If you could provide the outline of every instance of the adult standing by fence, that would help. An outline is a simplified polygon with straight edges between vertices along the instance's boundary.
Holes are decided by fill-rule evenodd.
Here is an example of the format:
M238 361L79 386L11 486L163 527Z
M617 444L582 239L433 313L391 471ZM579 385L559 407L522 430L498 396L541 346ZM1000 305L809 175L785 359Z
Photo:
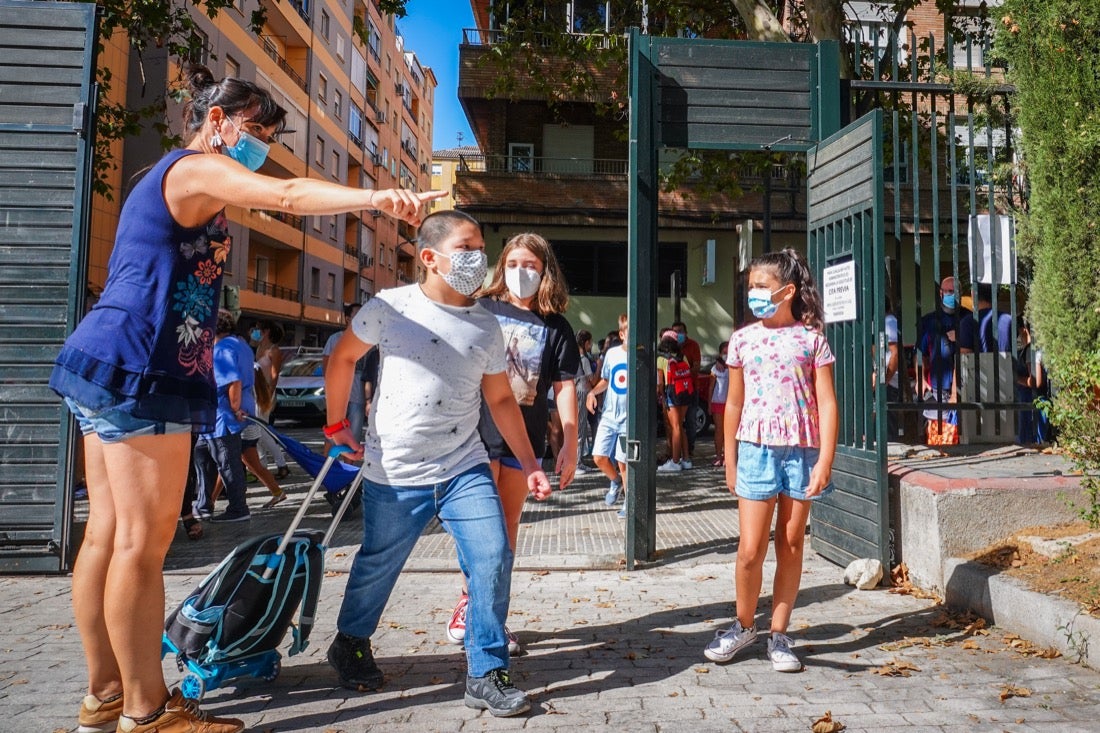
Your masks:
M440 194L355 189L314 179L282 180L257 174L272 140L283 129L285 112L267 92L252 83L232 78L216 81L206 67L189 69L189 98L184 107L184 148L171 150L136 183L123 208L102 297L64 344L49 383L67 401L84 435L89 494L89 519L73 574L73 605L88 667L88 693L79 710L80 727L133 733L187 726L199 733L234 733L244 728L241 720L211 717L178 692L168 693L160 661L164 611L163 562L174 531L190 459L192 431L210 429L215 413L212 349L223 270L232 244L223 208L228 205L316 216L374 208L417 224L422 203Z

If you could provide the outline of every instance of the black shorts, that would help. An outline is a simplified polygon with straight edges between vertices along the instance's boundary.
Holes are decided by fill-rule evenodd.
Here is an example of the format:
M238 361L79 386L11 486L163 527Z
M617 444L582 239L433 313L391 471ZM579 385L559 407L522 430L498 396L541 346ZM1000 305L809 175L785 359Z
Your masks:
M685 391L677 394L673 386L665 386L665 393L666 405L669 407L686 407L691 405L693 401L693 393L689 391Z

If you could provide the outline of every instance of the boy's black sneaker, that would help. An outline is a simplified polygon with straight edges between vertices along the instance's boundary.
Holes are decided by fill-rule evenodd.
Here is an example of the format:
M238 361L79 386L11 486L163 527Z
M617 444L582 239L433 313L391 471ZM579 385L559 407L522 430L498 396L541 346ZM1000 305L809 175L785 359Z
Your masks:
M518 689L511 683L509 673L502 669L495 669L483 678L467 677L464 701L467 707L486 710L496 717L509 717L527 712L530 708L530 703L525 693Z
M383 684L383 674L374 661L369 638L358 638L338 632L327 652L327 660L336 671L341 685L346 688L358 691L372 691L380 689Z

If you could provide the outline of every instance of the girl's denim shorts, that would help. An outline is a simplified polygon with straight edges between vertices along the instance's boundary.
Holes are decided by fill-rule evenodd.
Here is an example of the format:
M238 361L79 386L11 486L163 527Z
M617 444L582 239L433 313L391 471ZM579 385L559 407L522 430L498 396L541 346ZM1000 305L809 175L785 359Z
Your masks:
M97 410L81 405L69 397L65 397L65 402L74 415L84 436L95 433L103 443L115 443L141 436L189 433L193 430L190 423L166 422L136 417L130 412L133 408L133 401L129 400Z
M816 497L808 498L805 493L809 486L811 472L818 461L819 449L808 447L758 444L740 441L738 445L736 495L749 500L767 501L781 494L800 501L812 500L831 493L835 488L831 483L823 492Z

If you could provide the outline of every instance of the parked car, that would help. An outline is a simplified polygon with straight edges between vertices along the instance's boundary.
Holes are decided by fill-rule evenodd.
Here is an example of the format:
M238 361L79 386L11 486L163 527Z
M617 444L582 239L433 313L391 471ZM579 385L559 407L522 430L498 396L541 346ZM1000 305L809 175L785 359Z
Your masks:
M276 405L273 413L275 420L297 420L323 423L327 418L322 367L322 359L320 355L299 356L283 363L276 392Z

